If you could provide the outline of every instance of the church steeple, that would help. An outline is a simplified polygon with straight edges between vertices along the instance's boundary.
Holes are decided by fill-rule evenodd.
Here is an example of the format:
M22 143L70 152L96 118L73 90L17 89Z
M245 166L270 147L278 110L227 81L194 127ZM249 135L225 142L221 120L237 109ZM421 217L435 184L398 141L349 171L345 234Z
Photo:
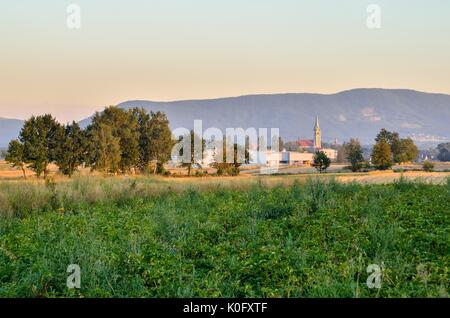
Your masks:
M316 122L314 128L314 147L316 150L322 148L321 143L321 132L319 123L319 119L317 115L316 120Z

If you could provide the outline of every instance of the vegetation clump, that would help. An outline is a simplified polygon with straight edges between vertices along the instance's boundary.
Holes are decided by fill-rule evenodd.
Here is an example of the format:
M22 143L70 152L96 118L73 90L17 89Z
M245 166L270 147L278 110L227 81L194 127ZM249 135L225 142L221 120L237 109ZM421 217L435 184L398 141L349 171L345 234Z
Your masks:
M313 165L319 173L321 173L327 170L329 167L331 163L331 161L328 157L325 152L321 151L319 151L315 153L313 160Z
M430 172L434 170L435 164L430 161L424 161L422 166L424 171Z
M448 199L449 184L433 185L402 180L396 184L379 185L343 184L332 181L327 182L311 179L305 183L269 188L259 184L245 189L225 189L220 185L207 191L194 190L175 192L172 188L155 195L154 181L105 179L97 184L89 180L74 178L70 186L49 180L43 188L23 183L21 191L27 191L27 197L13 196L13 184L0 184L0 297L306 297L449 297L450 287L448 277L450 241L450 207ZM371 264L382 265L381 289L370 289L367 285L367 267ZM77 263L81 269L81 289L67 289L67 267ZM10 215L17 204L24 206L30 203L30 213ZM32 209L44 195L39 211Z

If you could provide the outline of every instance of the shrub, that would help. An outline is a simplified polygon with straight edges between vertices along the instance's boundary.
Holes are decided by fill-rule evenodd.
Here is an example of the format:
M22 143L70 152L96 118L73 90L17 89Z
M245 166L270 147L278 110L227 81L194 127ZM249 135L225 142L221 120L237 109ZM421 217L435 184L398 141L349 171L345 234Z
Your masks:
M433 163L429 161L425 161L422 166L423 170L429 172L433 171L435 166L434 163Z
M232 176L238 176L240 172L239 168L237 167L232 167L230 170L229 174Z
M363 172L367 172L371 170L369 169L372 169L372 167L369 161L364 161L362 164L362 168L361 168Z
M328 157L325 152L321 151L319 151L315 153L314 158L313 166L321 173L327 170L331 163L331 161Z

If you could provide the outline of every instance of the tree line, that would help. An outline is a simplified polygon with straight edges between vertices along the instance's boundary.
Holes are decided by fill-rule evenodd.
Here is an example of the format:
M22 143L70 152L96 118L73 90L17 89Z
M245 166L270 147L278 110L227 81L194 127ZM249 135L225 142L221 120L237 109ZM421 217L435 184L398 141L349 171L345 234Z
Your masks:
M397 132L391 132L383 128L375 139L376 143L372 149L371 158L371 163L365 160L362 147L358 139L353 138L348 142L344 143L338 150L338 157L347 160L350 164L350 168L353 172L357 172L363 169L368 169L372 166L380 170L386 170L390 168L395 164L400 164L406 162L411 162L417 159L419 151L412 139L408 138L402 139ZM314 156L312 164L320 174L329 168L331 161L324 151L317 151Z
M377 169L382 170L386 170L390 168L395 164L399 164L407 162L411 162L417 159L419 151L411 138L406 138L402 139L397 132L391 132L383 128L375 138L375 144L372 150L371 157L371 164ZM342 146L343 156L350 162L352 172L360 171L361 169L370 167L370 162L365 161L362 148L358 139L352 139Z
M38 178L42 176L47 177L50 163L56 164L61 173L70 177L77 171L80 166L90 167L92 171L98 171L104 174L137 173L167 174L163 166L171 159L173 146L184 139L189 140L190 148L181 148L177 155L182 158L185 151L190 151L189 158L179 162L180 166L186 168L190 177L193 166L202 163L203 155L206 149L206 140L192 132L176 141L169 127L169 122L165 114L161 112L147 112L142 108L135 108L127 110L114 106L106 107L102 112L96 112L92 118L90 124L83 130L76 121L65 125L61 124L49 114L38 116L33 116L25 121L18 138L10 142L6 153L5 160L15 167L20 167L25 178L27 168L35 172ZM216 169L218 175L238 175L242 161L238 159L238 154L245 152L245 163L250 162L249 144L247 139L244 152L243 146L234 143L233 159L227 162L226 146L230 141L224 141L223 150L219 149L211 166ZM202 146L198 149L193 145L198 142Z
M61 173L70 177L75 173L80 166L90 167L94 171L98 171L106 174L129 173L147 173L160 174L165 173L164 166L171 158L173 145L177 144L172 135L166 115L161 112L148 112L142 108L136 108L125 110L115 106L109 106L101 112L96 112L87 128L83 129L75 122L63 125L50 115L34 116L25 121L18 139L10 141L5 158L7 162L22 169L24 177L26 177L26 168L33 170L38 177L48 175L48 166L52 163L57 165ZM339 156L346 159L350 164L351 170L355 172L371 166L381 170L389 169L394 164L413 161L417 158L419 152L417 147L410 138L401 139L398 133L382 129L375 139L376 143L371 152L371 163L365 161L362 148L358 139L352 139L339 149ZM219 175L238 175L243 161L238 159L238 154L245 154L245 164L250 162L248 138L245 145L234 144L233 160L227 160L226 148L227 141L224 135L223 150L219 148L212 166ZM182 138L190 138L190 160L184 161L181 166L186 167L190 177L192 168L202 156L206 148L206 141L192 132ZM320 172L326 171L331 162L324 152L320 151L314 155L313 166ZM449 153L442 144L441 156L446 157ZM202 146L198 149L193 146L196 142ZM184 149L182 148L178 154L182 158ZM278 142L284 147L282 139Z
M142 108L136 108L125 110L111 105L102 112L96 112L88 128L82 129L76 121L65 125L61 124L49 114L38 116L33 116L26 120L19 134L19 138L10 142L6 153L5 160L14 166L21 168L25 177L25 169L28 168L34 171L38 178L42 175L47 176L49 164L53 163L57 165L61 173L71 177L81 165L106 174L146 172L157 173L162 173L164 163L170 160L172 147L174 143L168 120L165 114L161 112L147 112Z

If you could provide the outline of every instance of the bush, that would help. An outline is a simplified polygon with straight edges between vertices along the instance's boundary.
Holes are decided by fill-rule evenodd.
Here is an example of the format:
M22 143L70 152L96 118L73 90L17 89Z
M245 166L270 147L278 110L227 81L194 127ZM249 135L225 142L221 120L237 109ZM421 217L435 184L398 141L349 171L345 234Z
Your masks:
M229 174L231 175L229 176L238 176L240 172L239 168L237 167L232 167L230 170Z
M434 163L433 163L429 161L425 161L422 166L424 171L430 172L433 171L435 166Z
M195 176L198 177L202 177L208 174L207 173L206 171L198 170L195 172Z
M365 173L366 172L372 169L372 166L370 162L368 161L364 161L362 164L362 169Z

